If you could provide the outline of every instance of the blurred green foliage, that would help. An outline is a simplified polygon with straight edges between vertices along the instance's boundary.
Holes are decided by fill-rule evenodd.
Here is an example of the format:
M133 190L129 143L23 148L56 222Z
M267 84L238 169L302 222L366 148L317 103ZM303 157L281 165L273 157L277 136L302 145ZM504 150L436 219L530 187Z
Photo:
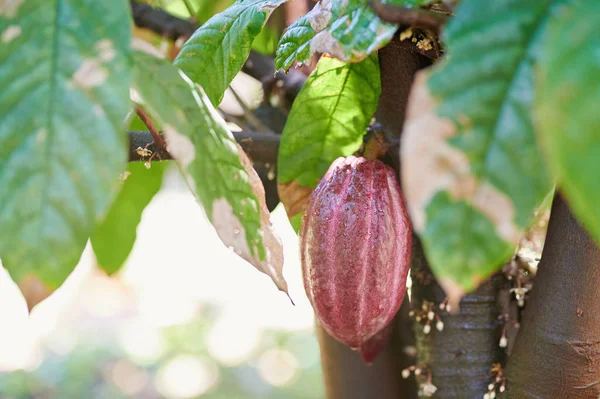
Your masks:
M0 373L0 399L75 398L108 398L112 399L129 398L153 398L166 397L155 388L161 368L171 360L182 355L212 360L218 368L218 381L208 392L195 398L218 399L249 399L253 398L276 399L317 399L325 396L322 382L318 344L311 331L289 332L265 330L260 337L259 345L241 365L231 367L221 364L212 358L208 349L207 338L220 313L218 308L206 306L189 323L160 329L160 333L165 345L160 356L152 361L141 361L127 354L125 348L121 347L116 329L101 329L109 334L100 340L93 333L88 340L78 339L78 344L71 352L61 355L45 349L43 362L33 370ZM286 387L272 386L262 378L259 371L259 358L271 349L281 349L292 354L297 361L296 375ZM127 394L115 382L115 367L118 363L127 364L129 370L145 376L144 383L135 394ZM124 373L120 377L129 378Z

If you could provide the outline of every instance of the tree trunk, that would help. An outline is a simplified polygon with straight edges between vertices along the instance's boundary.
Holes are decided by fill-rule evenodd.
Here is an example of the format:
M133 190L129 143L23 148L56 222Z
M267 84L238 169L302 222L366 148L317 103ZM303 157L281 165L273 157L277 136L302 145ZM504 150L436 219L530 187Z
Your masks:
M390 342L370 366L366 366L358 352L353 351L327 334L323 328L317 325L317 333L321 350L321 361L328 399L365 399L369 398L386 399L416 399L416 386L413 381L400 379L401 370L410 365L410 358L403 351L406 346L411 344L410 324L408 317L408 297L395 319L395 330Z
M439 304L444 302L445 294L434 278L425 259L419 240L415 237L414 242L413 258L411 266L412 290L412 305L414 310L417 357L417 367L424 367L418 378L419 384L426 384L429 377L437 389L432 397L439 398L458 398L462 399L481 398L488 391L487 387L491 380L491 370L494 363L505 364L505 350L499 347L503 323L498 317L508 312L508 282L501 273L494 275L475 291L465 296L460 303L460 313L452 315L440 308ZM439 331L436 327L438 316L443 323L443 330ZM427 316L430 310L434 313L433 321L428 321ZM421 308L425 302L427 309ZM429 322L428 333L425 326Z
M543 254L519 332L507 368L507 391L505 397L518 399L531 398L599 399L600 392L600 249L578 222L561 196L557 195L554 200Z

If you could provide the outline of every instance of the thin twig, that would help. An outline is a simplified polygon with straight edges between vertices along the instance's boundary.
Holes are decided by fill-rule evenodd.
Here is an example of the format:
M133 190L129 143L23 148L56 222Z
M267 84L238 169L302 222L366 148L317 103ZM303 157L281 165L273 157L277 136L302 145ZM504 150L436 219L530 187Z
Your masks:
M148 128L153 138L154 143L158 150L166 149L166 145L164 140L150 116L138 105L136 107L136 113Z
M183 2L186 8L190 15L190 20L193 24L196 20L196 14L193 8L193 7L189 1L190 0L183 0Z
M444 14L421 9L395 5L391 4L382 4L380 0L368 0L368 4L379 18L385 22L429 29L437 33L447 20L448 16Z

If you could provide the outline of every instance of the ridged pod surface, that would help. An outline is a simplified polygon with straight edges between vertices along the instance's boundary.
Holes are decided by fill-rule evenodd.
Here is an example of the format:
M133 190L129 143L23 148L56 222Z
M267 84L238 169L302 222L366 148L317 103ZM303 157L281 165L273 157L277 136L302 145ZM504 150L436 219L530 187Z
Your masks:
M407 276L410 264L412 233L406 207L394 170L381 162L351 156L335 160L313 193L300 230L300 246L304 286L308 297L322 326L332 337L354 349L358 349L391 322L398 310L405 296Z

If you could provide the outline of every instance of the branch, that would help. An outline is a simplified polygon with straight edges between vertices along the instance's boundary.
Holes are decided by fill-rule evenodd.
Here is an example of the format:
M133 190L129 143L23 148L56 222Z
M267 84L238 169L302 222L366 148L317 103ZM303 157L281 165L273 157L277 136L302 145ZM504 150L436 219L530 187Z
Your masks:
M137 114L149 130L149 131L153 138L153 144L160 150L165 149L166 147L165 142L163 138L160 134L154 122L150 116L138 105L136 107L136 112Z
M130 1L133 17L135 25L139 27L148 29L160 35L168 38L174 41L181 37L190 37L198 27L188 20L176 17L160 9L156 9L149 5L132 0Z
M393 23L428 29L438 33L440 29L448 19L447 15L422 9L395 5L391 4L382 4L380 0L368 0L368 4L379 18L384 21L389 23Z
M239 132L232 132L236 140L251 159L265 163L275 164L277 160L277 156L279 145L280 135L272 133L261 133L243 131ZM138 149L145 149L149 150L153 153L158 152L156 156L152 157L152 160L169 160L174 158L165 150L159 150L154 143L154 139L151 133L147 131L128 131L130 140L129 161L148 161L150 157Z
M152 135L149 131L128 131L130 145L129 146L129 162L140 161L147 161L151 160L156 161L173 159L166 149L159 150L155 144L155 141ZM150 158L150 154L157 154Z
M600 350L600 302L598 298L598 287L600 283L600 248L572 212L563 196L557 192L553 201L543 253L532 289L529 294L519 331L506 369L508 397L517 398L531 397L544 398L596 398L600 391L594 382L600 380L600 365L597 361Z
M286 108L290 108L293 101L298 94L303 85L306 80L306 75L298 70L292 69L287 74L281 71L275 71L274 60L272 57L252 51L242 69L243 72L253 77L261 82L265 93L271 93L276 86L281 84L284 91L284 97L287 103Z

